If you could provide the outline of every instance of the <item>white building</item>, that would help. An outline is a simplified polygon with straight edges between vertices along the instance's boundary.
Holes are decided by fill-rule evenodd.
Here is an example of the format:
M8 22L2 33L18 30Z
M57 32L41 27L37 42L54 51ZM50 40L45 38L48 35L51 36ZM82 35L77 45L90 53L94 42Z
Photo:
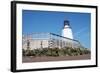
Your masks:
M69 23L69 21L65 20L64 22L64 26L62 30L62 36L68 38L73 39L73 35L71 27Z
M64 26L62 30L62 36L56 34L50 33L34 33L24 36L26 35L23 36L22 47L24 49L31 49L31 50L35 49L50 48L60 48L58 49L66 47L71 47L75 48L82 47L79 41L73 39L72 29L71 28L68 21L64 21Z

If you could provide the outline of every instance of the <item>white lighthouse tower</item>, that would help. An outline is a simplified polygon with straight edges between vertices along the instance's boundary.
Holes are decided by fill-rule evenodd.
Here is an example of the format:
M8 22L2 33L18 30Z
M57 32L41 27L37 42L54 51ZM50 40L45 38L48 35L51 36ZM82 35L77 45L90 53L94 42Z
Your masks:
M68 38L73 39L73 35L72 30L70 26L70 24L68 20L65 20L64 22L64 26L62 30L62 36Z

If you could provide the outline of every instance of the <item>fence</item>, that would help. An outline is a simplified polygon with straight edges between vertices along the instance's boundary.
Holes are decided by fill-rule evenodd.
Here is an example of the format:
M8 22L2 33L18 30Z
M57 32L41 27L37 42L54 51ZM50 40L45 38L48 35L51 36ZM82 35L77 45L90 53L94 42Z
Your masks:
M27 48L32 49L36 49L49 48L59 48L60 49L66 47L78 48L82 47L82 46L78 40L77 40L66 38L62 36L56 34L50 33L31 33L33 34L24 35L22 41L22 45L23 49L29 49Z

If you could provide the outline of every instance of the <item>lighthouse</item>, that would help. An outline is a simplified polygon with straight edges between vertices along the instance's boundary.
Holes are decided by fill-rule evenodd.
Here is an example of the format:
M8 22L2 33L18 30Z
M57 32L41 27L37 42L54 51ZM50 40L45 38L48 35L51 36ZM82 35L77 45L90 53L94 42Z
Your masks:
M62 31L62 36L68 38L73 39L73 35L72 30L70 24L68 20L66 20L65 19L64 24Z

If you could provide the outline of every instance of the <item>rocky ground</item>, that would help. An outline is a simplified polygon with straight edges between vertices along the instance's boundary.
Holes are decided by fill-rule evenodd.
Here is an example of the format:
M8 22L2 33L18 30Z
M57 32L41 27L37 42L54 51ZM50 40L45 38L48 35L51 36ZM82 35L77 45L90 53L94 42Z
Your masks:
M73 56L63 56L55 57L45 56L37 57L29 56L25 57L25 55L22 59L23 64L24 63L35 62L41 62L54 61L58 61L71 60L82 60L91 59L91 55L89 54L84 54L86 55Z

